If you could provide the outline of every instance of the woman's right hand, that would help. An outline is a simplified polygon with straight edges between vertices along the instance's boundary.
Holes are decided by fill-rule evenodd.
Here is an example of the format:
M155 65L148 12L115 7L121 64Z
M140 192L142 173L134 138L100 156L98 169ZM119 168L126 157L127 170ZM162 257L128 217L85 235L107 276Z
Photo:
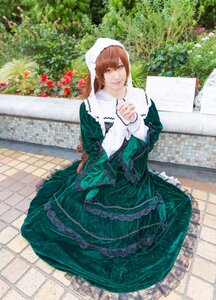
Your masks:
M132 103L127 102L123 102L125 103L120 104L118 108L117 107L118 112L125 120L129 121L134 117L136 112L135 107Z

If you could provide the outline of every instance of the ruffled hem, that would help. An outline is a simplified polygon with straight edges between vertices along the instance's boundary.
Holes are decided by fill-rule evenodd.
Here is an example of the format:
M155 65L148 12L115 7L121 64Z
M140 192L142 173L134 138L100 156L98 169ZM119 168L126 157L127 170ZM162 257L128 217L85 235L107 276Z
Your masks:
M151 300L156 300L163 296L165 297L169 295L173 290L177 288L181 281L184 277L189 268L198 234L198 229L200 218L200 212L198 208L198 203L187 190L180 185L177 179L172 178L174 177L169 177L163 172L161 173L153 172L164 180L174 185L184 192L190 197L192 206L192 215L190 221L189 228L178 256L175 262L173 267L166 277L161 281L146 289L140 290L135 292L127 293L113 293L103 289L94 286L89 283L83 279L77 276L68 273L64 276L71 281L71 285L72 289L79 299L86 299L86 298L94 300L100 300L104 299L109 300L124 300L128 299Z

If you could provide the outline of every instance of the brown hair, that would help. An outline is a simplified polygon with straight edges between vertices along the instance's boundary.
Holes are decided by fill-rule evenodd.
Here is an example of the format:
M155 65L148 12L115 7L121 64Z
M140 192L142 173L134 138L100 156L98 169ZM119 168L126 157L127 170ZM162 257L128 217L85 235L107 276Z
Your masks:
M96 63L96 77L94 83L94 89L95 93L104 87L104 73L106 69L110 67L111 68L117 69L117 68L119 64L119 58L120 58L126 70L126 75L128 79L129 73L129 63L127 54L125 50L120 46L109 46L103 50L97 58ZM91 91L91 80L90 73L88 70L88 74L86 82L86 91L84 96L87 98L90 95Z

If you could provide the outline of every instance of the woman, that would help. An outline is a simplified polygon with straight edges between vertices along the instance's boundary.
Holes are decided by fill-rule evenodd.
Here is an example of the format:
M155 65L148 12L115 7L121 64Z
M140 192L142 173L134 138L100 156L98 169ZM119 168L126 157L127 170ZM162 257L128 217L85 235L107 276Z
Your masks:
M147 163L148 154L157 140L162 128L154 102L149 99L144 90L133 88L130 73L129 57L122 44L114 40L108 39L98 39L94 45L86 54L86 62L89 70L86 97L80 108L81 136L85 159L81 162L77 161L64 170L58 171L50 179L45 182L32 202L26 219L22 227L22 235L28 240L39 257L58 269L77 275L93 285L117 293L123 293L141 290L153 286L151 293L155 295L168 294L171 288L175 287L188 264L183 260L191 255L190 245L195 237L191 234L187 233L192 213L191 198L175 186L165 181L148 170ZM176 259L182 246L181 256ZM175 262L174 273L170 272ZM162 280L166 277L167 284ZM194 214L199 212L194 209Z

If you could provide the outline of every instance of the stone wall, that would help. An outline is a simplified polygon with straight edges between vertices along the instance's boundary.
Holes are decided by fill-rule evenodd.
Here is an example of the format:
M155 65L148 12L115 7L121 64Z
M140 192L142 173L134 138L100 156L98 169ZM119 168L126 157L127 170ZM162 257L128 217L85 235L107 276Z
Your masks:
M76 149L76 145L78 144L80 132L79 123L66 122L60 121L30 118L4 115L0 115L0 138L34 143L38 144L49 145L72 149ZM173 163L211 168L216 169L216 137L203 135L168 132L162 132L159 140L154 149L151 153L149 158L152 160L157 161Z

